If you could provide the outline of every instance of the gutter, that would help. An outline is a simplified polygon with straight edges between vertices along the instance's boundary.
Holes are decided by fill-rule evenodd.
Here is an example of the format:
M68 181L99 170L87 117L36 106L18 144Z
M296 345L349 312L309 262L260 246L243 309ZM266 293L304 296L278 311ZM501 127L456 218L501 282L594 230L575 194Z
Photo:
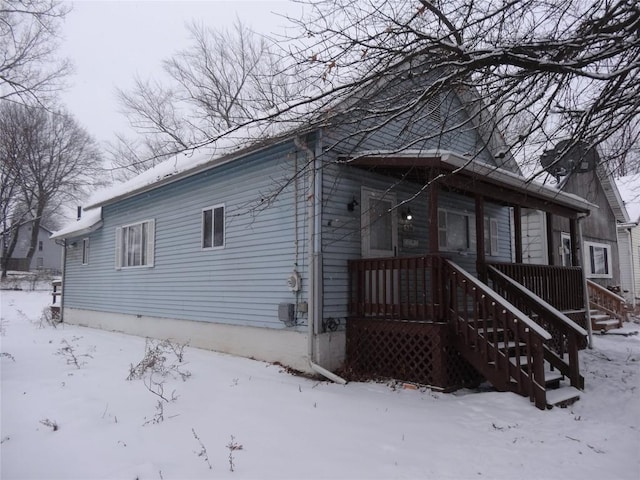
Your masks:
M295 136L294 142L297 147L307 152L308 158L313 160L310 176L311 194L308 210L310 255L309 260L309 300L308 329L308 360L310 368L317 373L334 382L342 385L347 384L346 380L315 363L315 352L314 345L317 334L318 319L322 318L322 272L321 231L322 185L322 167L319 157L321 153L320 138L316 143L316 151L311 150L305 142Z

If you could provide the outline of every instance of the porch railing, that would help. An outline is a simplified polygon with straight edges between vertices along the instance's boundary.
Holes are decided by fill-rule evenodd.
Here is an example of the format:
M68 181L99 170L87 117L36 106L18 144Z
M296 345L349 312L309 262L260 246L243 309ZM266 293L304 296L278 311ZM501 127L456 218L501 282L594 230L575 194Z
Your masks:
M599 310L615 318L620 322L624 321L626 318L626 312L625 310L626 302L624 298L590 280L587 280L587 289L589 296L590 308Z
M426 255L427 256L409 257L377 258L354 260L348 262L350 281L350 315L356 317L365 317L408 320L436 320L441 318L442 286L440 260L438 256Z
M491 266L511 278L560 311L577 311L585 309L583 280L581 267L569 267L527 264L503 263L490 263L486 266Z
M446 280L448 293L447 312L449 323L453 325L458 343L458 347L477 369L499 390L510 390L529 397L539 409L546 408L546 399L544 361L544 344L552 338L546 330L534 322L486 285L449 260L444 260L443 276Z
M545 342L545 359L555 368L570 379L571 385L579 389L584 389L584 379L579 372L579 362L578 353L586 344L587 331L553 306L518 282L493 267L489 266L487 272L493 284L493 289L513 305L551 334L552 340Z

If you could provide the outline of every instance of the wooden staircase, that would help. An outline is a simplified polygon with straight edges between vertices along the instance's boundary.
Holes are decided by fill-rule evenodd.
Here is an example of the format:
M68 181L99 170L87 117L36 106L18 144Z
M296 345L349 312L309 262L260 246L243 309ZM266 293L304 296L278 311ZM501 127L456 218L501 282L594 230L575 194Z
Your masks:
M499 391L511 391L527 397L539 408L543 409L558 405L565 406L579 399L585 381L579 372L578 351L588 333L553 307L518 283L492 267L488 267L494 290L449 260L444 260L443 275L446 287L446 315L454 331L456 347L467 361L475 368Z
M587 286L589 297L589 303L592 331L595 332L605 333L609 330L623 327L622 323L626 318L626 302L624 298L599 285L592 281L587 280Z
M477 335L485 341L476 342L468 349L463 342L458 342L457 347L463 354L492 384L498 391L511 391L526 396L526 392L521 383L522 377L531 375L530 368L533 364L532 358L526 354L527 343L509 340L509 334L502 327L494 328L490 326L484 328L478 328ZM555 406L565 407L580 399L580 390L567 383L567 377L553 367L549 361L544 360L543 372L546 407L551 408ZM481 358L486 357L486 353L479 350L476 352L477 345L482 345L491 350L500 352L509 360L509 379L497 372L500 363L494 360L484 364ZM491 321L481 320L482 324L490 325Z

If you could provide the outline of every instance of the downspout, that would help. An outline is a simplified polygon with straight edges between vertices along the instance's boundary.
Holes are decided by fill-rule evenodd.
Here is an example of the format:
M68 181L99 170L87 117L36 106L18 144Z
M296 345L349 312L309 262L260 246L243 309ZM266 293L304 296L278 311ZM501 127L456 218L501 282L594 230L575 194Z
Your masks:
M590 305L586 273L586 268L584 264L585 252L584 254L583 247L582 224L581 222L587 215L577 217L577 228L578 244L580 247L580 263L582 266L583 292L584 300L586 308L586 312L585 316L587 325L588 339L588 345L591 350L593 347L592 324L591 320Z
M321 236L322 180L322 171L320 157L321 152L313 152L305 142L296 137L294 141L296 147L306 151L311 164L310 177L310 201L308 207L309 235L309 294L308 334L308 360L310 368L314 371L335 383L346 384L346 380L315 363L316 356L314 346L317 335L317 327L318 319L322 318L322 268ZM316 143L316 149L321 149L320 137Z
M62 261L61 289L60 302L60 320L59 318L60 323L64 323L64 305L65 293L64 295L65 287L66 270L67 248L67 240L63 238Z
M636 299L635 270L635 264L633 260L633 240L632 227L628 227L626 230L629 238L628 245L628 256L630 263L630 269L631 283L630 287L632 292L631 297L632 308L635 308L636 304Z

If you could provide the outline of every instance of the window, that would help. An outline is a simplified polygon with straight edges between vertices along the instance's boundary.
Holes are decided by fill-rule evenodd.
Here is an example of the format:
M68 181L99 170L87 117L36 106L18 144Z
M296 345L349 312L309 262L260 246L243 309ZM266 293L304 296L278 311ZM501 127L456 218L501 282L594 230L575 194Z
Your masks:
M439 209L438 214L439 244L440 250L449 251L465 251L469 249L471 245L471 218L470 214Z
M498 223L497 219L489 217L484 217L484 242L485 254L488 255L495 256L499 254L499 250Z
M39 241L38 244L38 251L43 251L43 241Z
M155 220L147 220L142 222L123 226L116 228L116 269L135 267L150 267L154 265L154 254Z
M225 222L224 205L217 205L212 207L207 208L202 211L202 248L205 249L224 248L225 244Z
M86 266L89 262L89 240L88 238L84 238L82 242L82 264Z
M612 278L611 263L611 249L610 245L590 242L585 242L585 260L586 276L592 278Z
M37 257L36 262L36 268L39 269L43 269L44 267L44 261L43 257Z

